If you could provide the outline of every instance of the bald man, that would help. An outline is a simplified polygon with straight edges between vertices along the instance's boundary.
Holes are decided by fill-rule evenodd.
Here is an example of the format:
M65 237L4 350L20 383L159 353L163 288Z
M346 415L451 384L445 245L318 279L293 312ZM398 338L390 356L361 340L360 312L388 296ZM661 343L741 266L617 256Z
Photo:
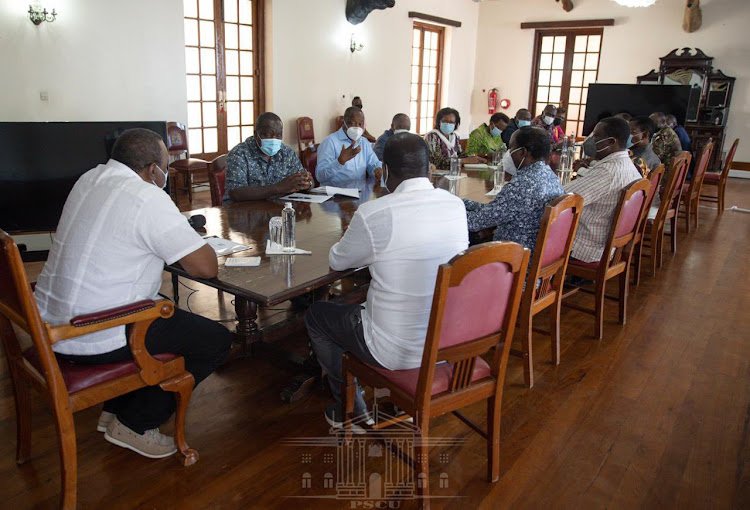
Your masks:
M398 113L393 117L391 127L382 134L377 140L373 148L374 151L378 159L382 161L384 148L387 141L395 134L403 132L409 132L411 126L409 116L403 113Z
M255 123L255 134L233 148L227 156L226 190L223 199L225 203L255 200L261 200L310 188L313 183L312 177L302 166L294 151L282 142L283 124L280 118L274 113L268 112L260 115Z

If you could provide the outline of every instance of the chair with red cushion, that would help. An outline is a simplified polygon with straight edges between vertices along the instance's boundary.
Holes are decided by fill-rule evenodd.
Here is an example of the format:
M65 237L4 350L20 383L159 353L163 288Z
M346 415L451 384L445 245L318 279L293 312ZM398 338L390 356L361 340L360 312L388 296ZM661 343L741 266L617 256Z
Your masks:
M521 302L519 316L522 350L512 349L511 354L524 358L524 377L526 385L531 388L534 384L532 346L533 317L545 310L549 309L549 332L551 343L552 362L556 365L560 363L560 337L559 330L563 283L573 241L583 207L583 198L576 194L566 194L554 200L545 207L538 234L533 258L530 265Z
M314 145L314 150L309 147L303 151L302 155L304 156L302 159L303 165L308 172L312 175L315 187L319 186L319 183L316 177L316 171L318 154L317 151L319 144Z
M192 204L192 199L194 175L199 172L207 171L209 163L202 159L194 158L190 157L188 146L187 132L184 125L178 122L167 122L167 147L170 157L177 158L168 166L175 171L182 178L183 186L179 188L187 191L188 199ZM175 186L175 195L176 197L177 186ZM184 156L184 159L178 159Z
M223 197L225 193L225 187L227 164L227 154L218 157L209 162L208 167L209 182L211 197L211 203L212 207L222 206L223 201Z
M690 234L691 228L691 220L697 230L699 219L699 203L702 185L711 156L713 149L713 142L710 140L702 149L691 180L683 186L683 195L682 204L686 222L686 232Z
M308 117L298 117L296 123L297 123L298 143L298 147L300 155L310 144L315 144L314 124L312 119Z
M343 391L346 416L352 418L354 404L355 378L362 384L390 390L390 399L413 418L418 436L415 440L416 461L408 459L415 471L414 479L429 480L428 443L430 418L451 412L487 439L489 481L499 479L499 433L503 385L530 250L512 242L491 242L472 247L439 267L421 367L410 370L392 371L368 365L349 353L343 355ZM480 401L487 401L487 433L456 410ZM428 483L418 484L420 509L429 506ZM347 420L345 425L349 438L351 421ZM482 358L491 355L491 364Z
M686 183L687 175L691 166L692 156L691 152L683 151L671 161L671 168L678 164L678 160L684 159L686 167L678 176L677 184L671 199L667 216L670 223L670 229L668 233L662 226L662 231L663 235L669 235L671 239L670 244L671 252L676 254L677 246L677 220L678 214L682 201L687 194L685 183ZM662 192L662 199L668 196ZM658 266L661 267L661 258L658 263Z
M643 221L639 230L636 234L633 244L634 253L632 258L633 264L633 284L638 285L640 281L641 262L643 247L643 243L647 222ZM659 187L664 171L664 165L660 164L649 173L648 177L651 187L644 206L644 214L648 215L654 200L659 191Z
M31 457L31 388L38 390L52 407L60 452L62 480L61 508L75 509L77 497L77 456L73 413L141 388L158 385L163 389L175 393L177 404L175 423L175 441L182 462L186 467L198 461L198 453L187 445L184 432L186 411L194 384L193 376L185 370L184 358L170 354L151 356L145 349L145 333L155 319L171 317L174 306L167 300L146 300L112 309L71 318L69 324L55 326L42 321L16 245L11 237L0 229L0 333L14 391L17 425L17 463L22 464ZM54 343L99 331L132 323L128 341L135 359L119 363L96 365L79 365L57 359L52 349ZM32 347L24 351L14 331L13 324L31 337Z
M733 144L725 160L724 165L720 173L712 172L706 172L704 176L702 191L706 188L716 188L716 195L700 193L700 201L717 203L717 213L722 215L725 204L725 191L730 171L738 145L740 139L736 139Z
M573 303L562 302L566 306L595 316L595 337L600 340L603 335L604 309L604 301L607 296L605 290L607 281L616 277L619 279L619 297L611 297L619 301L619 324L625 324L629 283L629 270L633 252L632 245L645 215L644 208L650 187L648 179L640 179L630 184L622 190L613 217L606 243L600 261L589 263L570 258L566 274L594 281L595 292L576 286L568 289L562 299L566 299L579 291L595 294L595 309L592 310Z

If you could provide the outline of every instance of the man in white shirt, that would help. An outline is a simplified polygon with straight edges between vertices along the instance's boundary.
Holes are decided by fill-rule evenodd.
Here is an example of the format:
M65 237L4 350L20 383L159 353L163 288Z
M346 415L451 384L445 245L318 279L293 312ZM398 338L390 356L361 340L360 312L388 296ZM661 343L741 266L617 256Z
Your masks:
M368 266L372 277L365 305L316 302L307 310L305 321L317 359L326 371L335 402L326 408L326 418L333 427L341 426L343 411L341 406L342 354L349 351L367 363L392 370L412 369L420 367L438 267L468 247L468 231L464 204L459 198L444 190L434 188L429 179L429 154L427 145L421 137L410 133L401 133L393 136L385 145L383 165L385 184L391 193L379 199L362 204L356 212L344 236L330 249L329 260L331 268L335 270ZM358 390L354 410L357 415L364 415L368 410Z
M155 299L161 285L164 264L179 263L192 276L211 279L217 275L217 258L212 248L193 230L163 189L168 179L168 153L159 135L146 129L133 129L124 132L115 143L110 161L81 175L67 198L48 259L36 285L35 296L43 319L53 324L67 323L74 316L112 308L146 299ZM151 458L165 457L177 452L173 438L159 433L158 429L175 411L175 395L156 386L144 388L106 402L97 429L105 434L106 440ZM177 309L172 318L155 320L146 333L146 347L150 354L173 353L184 356L186 369L194 376L196 385L208 376L227 356L232 336L226 328L208 319ZM132 354L127 341L125 327L118 327L54 344L53 349L61 358L80 364L103 364L132 360Z

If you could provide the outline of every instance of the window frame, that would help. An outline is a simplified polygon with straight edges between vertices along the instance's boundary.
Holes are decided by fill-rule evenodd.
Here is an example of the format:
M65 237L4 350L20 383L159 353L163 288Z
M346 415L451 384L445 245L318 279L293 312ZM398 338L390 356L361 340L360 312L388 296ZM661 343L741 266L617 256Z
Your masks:
M415 133L422 135L427 133L434 126L427 126L426 129L420 125L421 119L425 115L421 115L422 92L423 84L422 80L424 71L423 65L424 61L424 45L425 35L427 32L436 33L438 37L437 46L436 75L434 109L431 116L434 120L438 111L439 111L442 91L442 78L444 51L445 27L422 22L414 20L412 28L412 36L410 46L413 59L413 32L415 29L420 31L420 56L418 66L417 99L412 101L411 94L411 88L414 84L411 80L411 70L414 65L413 60L410 65L409 92L409 113L411 113L411 103L416 101L417 109L413 128Z

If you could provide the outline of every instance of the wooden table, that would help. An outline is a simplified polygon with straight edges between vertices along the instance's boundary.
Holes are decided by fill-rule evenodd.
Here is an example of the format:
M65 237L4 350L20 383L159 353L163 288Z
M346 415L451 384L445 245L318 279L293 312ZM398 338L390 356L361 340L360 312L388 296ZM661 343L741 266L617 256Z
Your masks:
M328 261L329 250L343 235L360 203L384 196L388 192L371 179L357 183L361 199L335 197L321 204L295 203L297 248L311 251L312 255L297 255L265 256L265 247L268 236L268 224L271 217L281 215L283 200L275 200L244 202L190 211L187 215L203 214L206 218L205 233L250 246L250 249L230 256L244 257L261 256L261 266L244 268L226 267L223 263L224 257L220 257L218 277L208 280L191 277L178 265L167 266L166 270L172 273L175 287L178 276L193 280L235 296L236 335L246 353L250 351L253 344L262 340L262 334L257 323L258 307L269 307L312 292L319 299L327 299L329 290L333 283L357 271L353 269L342 271L331 271ZM436 186L448 189L452 187L458 196L484 202L492 200L484 194L492 188L492 182L479 177L466 177L451 184L443 178L435 176ZM289 400L297 400L300 387L287 392ZM306 378L302 386L306 386L310 378Z

